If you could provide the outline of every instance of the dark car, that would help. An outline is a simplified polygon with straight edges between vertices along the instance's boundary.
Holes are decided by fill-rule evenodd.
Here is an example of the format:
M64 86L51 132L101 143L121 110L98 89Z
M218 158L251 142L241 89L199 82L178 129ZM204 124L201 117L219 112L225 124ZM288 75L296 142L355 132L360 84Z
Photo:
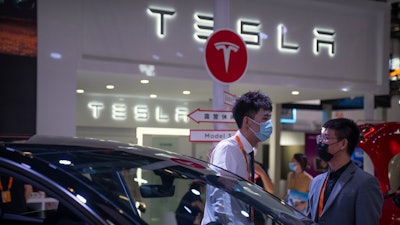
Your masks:
M262 215L263 224L276 225L313 224L301 214L278 198L263 191L260 187L224 170L197 159L154 148L108 141L76 138L34 136L27 141L7 142L0 144L0 174L4 185L12 176L14 186L10 189L17 188L17 181L26 187L32 185L33 191L23 210L10 210L3 201L1 205L0 220L0 225L17 224L29 225L34 224L105 224L109 225L150 224L165 224L172 225L177 224L175 213L181 199L193 182L199 182L215 186L229 193L231 197L236 198L250 205ZM22 195L11 194L11 198L17 199ZM200 214L197 222L202 219ZM183 207L190 212L189 207ZM5 193L7 187L2 188ZM249 216L244 212L242 216Z

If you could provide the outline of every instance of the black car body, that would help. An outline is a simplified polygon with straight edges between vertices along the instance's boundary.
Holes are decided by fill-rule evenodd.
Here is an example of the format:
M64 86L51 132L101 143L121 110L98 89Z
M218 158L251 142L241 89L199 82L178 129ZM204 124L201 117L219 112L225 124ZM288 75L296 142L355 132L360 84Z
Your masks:
M195 180L223 189L233 197L252 205L256 210L262 213L265 220L265 224L300 225L313 224L299 212L287 205L280 199L266 192L262 188L218 167L193 158L154 148L108 141L89 139L39 136L34 136L27 141L15 142L5 142L0 145L0 176L12 176L24 183L33 185L35 193L45 193L45 196L33 196L28 201L29 211L22 213L11 213L4 210L0 211L0 224L103 224L127 225L132 224L176 224L174 214L180 199L187 190L188 185ZM34 207L38 199L48 199L52 200L53 207Z

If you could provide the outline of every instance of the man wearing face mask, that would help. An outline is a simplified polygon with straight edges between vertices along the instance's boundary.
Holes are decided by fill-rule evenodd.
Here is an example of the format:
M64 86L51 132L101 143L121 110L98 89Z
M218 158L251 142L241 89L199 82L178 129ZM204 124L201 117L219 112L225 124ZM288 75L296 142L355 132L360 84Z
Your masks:
M233 116L239 129L234 136L228 138L218 143L210 155L210 163L235 173L247 180L254 182L254 163L253 150L257 143L266 141L270 136L272 132L271 116L272 106L270 98L259 91L250 91L237 98L232 110ZM243 210L248 211L250 216L251 207L239 201L232 198L225 192L220 191L219 189L212 186L207 186L206 195L206 205L202 225L212 222L220 223L225 225L232 224L252 224L252 218L243 216Z
M329 120L325 123L322 130L321 135L317 136L317 152L319 157L328 163L329 167L327 172L319 175L312 180L308 197L308 202L307 213L308 217L316 221L320 225L378 225L383 203L383 196L378 181L375 177L356 166L351 160L351 156L360 138L360 131L356 123L351 120L343 118Z

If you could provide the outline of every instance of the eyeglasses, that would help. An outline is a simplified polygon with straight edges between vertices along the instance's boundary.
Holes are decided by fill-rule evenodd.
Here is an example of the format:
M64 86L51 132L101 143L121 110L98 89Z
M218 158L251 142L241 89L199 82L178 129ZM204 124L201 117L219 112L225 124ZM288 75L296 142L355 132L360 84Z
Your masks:
M335 137L329 137L325 135L317 135L316 138L317 145L318 143L322 143L323 142L324 143L331 139L338 139Z

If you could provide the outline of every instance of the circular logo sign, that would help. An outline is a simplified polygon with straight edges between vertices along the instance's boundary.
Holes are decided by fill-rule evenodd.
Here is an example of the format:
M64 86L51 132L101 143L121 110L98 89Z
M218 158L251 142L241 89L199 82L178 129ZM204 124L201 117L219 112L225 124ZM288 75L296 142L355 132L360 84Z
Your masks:
M231 83L236 81L241 78L245 71L247 67L247 52L245 44L239 35L232 31L228 30L219 30L211 35L207 41L205 51L205 57L207 68L210 74L217 80L224 83Z

